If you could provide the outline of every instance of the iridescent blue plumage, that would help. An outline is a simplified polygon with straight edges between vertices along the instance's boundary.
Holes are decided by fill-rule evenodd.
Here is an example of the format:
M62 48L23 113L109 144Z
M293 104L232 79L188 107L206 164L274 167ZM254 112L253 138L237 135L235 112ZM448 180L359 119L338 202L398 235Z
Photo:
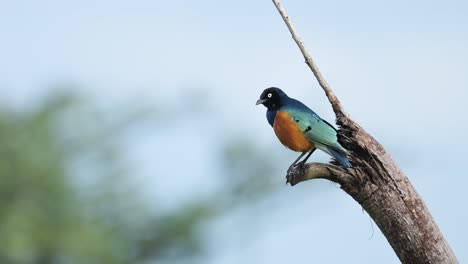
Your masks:
M327 122L319 117L317 114L301 102L295 99L289 97L279 88L272 87L265 90L256 104L263 103L268 109L266 114L268 122L274 129L276 134L282 143L292 150L304 152L301 156L305 153L304 147L310 148L310 152L317 148L336 158L339 163L346 167L351 167L351 165L346 157L347 151L339 143L336 129ZM312 144L304 144L304 138Z
M274 123L274 118L275 120L277 110L267 110L266 114L267 120L272 127L273 127Z

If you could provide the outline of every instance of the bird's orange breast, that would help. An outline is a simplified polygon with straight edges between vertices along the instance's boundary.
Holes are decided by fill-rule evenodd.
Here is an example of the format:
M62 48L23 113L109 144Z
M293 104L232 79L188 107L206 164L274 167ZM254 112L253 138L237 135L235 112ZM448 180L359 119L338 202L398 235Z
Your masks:
M314 144L309 141L305 136L304 131L301 131L297 124L290 115L285 111L278 111L275 117L273 127L276 135L282 144L290 149L295 151L302 152L310 150L314 148Z

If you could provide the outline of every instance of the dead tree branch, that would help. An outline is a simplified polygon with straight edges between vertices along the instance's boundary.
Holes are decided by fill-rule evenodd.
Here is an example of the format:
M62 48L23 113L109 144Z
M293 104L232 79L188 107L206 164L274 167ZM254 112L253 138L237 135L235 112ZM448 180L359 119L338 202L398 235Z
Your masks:
M339 126L339 141L349 152L349 159L354 167L346 169L333 162L335 164L311 163L301 168L291 170L287 177L293 185L306 180L322 178L339 183L342 189L361 205L373 219L385 236L399 258L404 263L458 263L454 254L418 193L383 146L347 115L338 99L320 72L291 23L289 18L278 0L272 0L276 7L305 59L306 63L312 71L332 106L336 116L336 121Z

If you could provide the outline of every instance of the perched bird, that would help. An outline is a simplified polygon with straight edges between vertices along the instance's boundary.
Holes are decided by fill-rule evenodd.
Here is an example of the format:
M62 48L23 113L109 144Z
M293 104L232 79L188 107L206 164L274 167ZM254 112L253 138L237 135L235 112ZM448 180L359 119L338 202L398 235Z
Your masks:
M281 143L291 150L303 153L290 165L289 170L296 165L303 165L314 151L318 148L336 159L339 163L345 167L351 167L351 162L346 158L347 150L340 145L338 141L336 129L326 121L322 119L313 111L301 102L295 99L289 97L280 89L275 87L271 87L264 90L257 101L255 105L263 104L267 109L266 115L268 122L273 128L276 135ZM298 162L307 152L308 154L303 161Z

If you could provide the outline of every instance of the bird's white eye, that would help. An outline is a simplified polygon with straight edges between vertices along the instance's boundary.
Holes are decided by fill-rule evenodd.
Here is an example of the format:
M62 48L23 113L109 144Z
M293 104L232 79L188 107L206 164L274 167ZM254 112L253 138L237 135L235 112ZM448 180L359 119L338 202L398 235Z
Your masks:
M266 96L269 98L273 97L272 96L272 94L270 93Z

